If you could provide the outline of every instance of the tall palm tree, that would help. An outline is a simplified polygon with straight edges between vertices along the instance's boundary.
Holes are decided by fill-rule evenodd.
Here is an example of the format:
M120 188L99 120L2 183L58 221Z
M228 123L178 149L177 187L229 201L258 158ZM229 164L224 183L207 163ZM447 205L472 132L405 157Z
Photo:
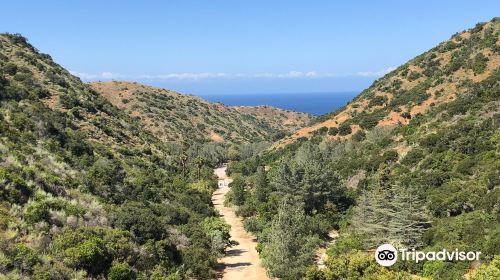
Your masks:
M188 159L188 155L184 152L181 154L180 154L178 158L182 169L182 172L185 179L186 176L186 168Z
M205 159L202 157L198 156L196 159L195 163L197 167L198 175L198 180L200 180L201 174L201 169L203 166L205 162Z

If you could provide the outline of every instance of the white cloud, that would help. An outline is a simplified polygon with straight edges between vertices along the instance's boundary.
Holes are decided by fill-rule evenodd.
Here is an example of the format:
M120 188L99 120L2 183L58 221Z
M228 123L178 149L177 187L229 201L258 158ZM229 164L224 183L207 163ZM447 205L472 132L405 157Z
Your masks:
M108 72L103 72L99 74L91 74L83 72L74 71L70 70L69 72L73 75L77 76L84 80L103 80L101 79L107 80L114 79L127 78L121 74Z
M214 72L188 73L190 72L182 73L151 74L131 75L127 75L109 72L103 72L99 74L92 74L75 71L70 71L70 73L87 81L120 79L127 80L157 80L161 81L174 80L190 80L213 79L306 79L321 78L344 77L354 76L371 77L380 77L395 69L393 66L386 69L378 71L370 71L358 72L354 74L348 74L322 73L315 71L291 71L284 73L257 73L253 74L235 73Z
M372 71L358 72L357 74L358 76L369 77L380 77L396 69L396 67L392 67L392 66L385 69L378 71Z

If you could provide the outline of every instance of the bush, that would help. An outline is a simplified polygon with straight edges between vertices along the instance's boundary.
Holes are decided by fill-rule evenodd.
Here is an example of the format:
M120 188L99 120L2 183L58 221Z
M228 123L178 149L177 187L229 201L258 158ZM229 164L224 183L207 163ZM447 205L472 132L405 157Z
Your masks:
M488 58L486 57L481 53L480 53L478 54L477 54L473 61L472 66L473 67L471 67L474 73L475 74L479 74L484 73L485 70L487 66Z
M380 120L378 116L374 115L369 115L362 118L359 123L360 127L364 129L370 129L376 126Z
M345 123L344 122L341 126L340 124L338 131L339 129L339 135L343 136L346 135L350 134L352 133L352 129L350 125Z
M66 109L70 109L81 105L80 100L79 100L77 95L73 93L67 93L65 94L61 94L59 99L59 103Z
M329 128L328 134L334 136L338 134L339 132L338 128L336 127L333 127Z
M14 249L12 259L14 267L16 267L17 268L23 272L31 272L33 268L38 262L39 261L36 252L32 249L23 244L17 244Z
M406 164L404 165L414 166L417 164L425 157L423 149L415 148L411 150L410 150L402 160L401 163Z
M17 65L9 62L10 63L6 63L2 68L3 72L12 76L16 74L18 69Z
M316 131L317 134L321 134L322 135L327 133L328 132L328 128L324 126L320 128Z
M382 155L383 161L388 163L391 162L397 161L399 157L397 152L393 150L388 150L390 151L387 151Z
M126 263L115 263L111 268L108 273L108 279L111 280L134 280L138 277L137 276L134 270Z
M119 208L115 215L115 225L119 227L130 231L137 241L144 244L148 239L161 240L166 234L163 223L159 219L155 213L144 204L137 202L127 202Z
M6 201L13 203L23 204L27 202L33 191L32 187L28 185L24 179L19 176L20 172L16 171L11 171L0 167L0 181L2 184L2 188L0 188L0 196Z
M423 267L423 276L433 278L437 273L439 271L443 269L445 265L445 263L441 261L426 261Z
M364 140L365 138L366 140L366 133L364 131L360 130L358 130L353 136L353 138L354 140L359 142Z
M221 218L215 217L207 217L203 222L202 226L204 231L207 236L211 239L212 243L211 245L213 254L223 256L224 251L226 247L230 245L230 226L224 222Z
M383 96L374 96L370 101L368 105L369 107L376 106L384 105L387 101L387 97Z
M109 265L110 256L106 250L105 245L102 239L96 236L92 236L82 242L74 247L70 247L64 251L64 255L68 264L72 267L79 269L84 269L95 275L99 274L107 269Z
M363 249L363 242L361 238L355 235L341 235L330 248L328 248L327 252L329 257L334 257L354 251Z
M408 112L404 112L400 114L400 116L406 119L411 119L411 114Z
M41 221L48 221L50 217L50 209L48 204L44 202L37 202L39 201L29 204L29 205L24 216L25 219L28 224L34 224Z
M472 274L471 280L493 280L500 279L500 257L496 256L489 264L483 264L474 272Z

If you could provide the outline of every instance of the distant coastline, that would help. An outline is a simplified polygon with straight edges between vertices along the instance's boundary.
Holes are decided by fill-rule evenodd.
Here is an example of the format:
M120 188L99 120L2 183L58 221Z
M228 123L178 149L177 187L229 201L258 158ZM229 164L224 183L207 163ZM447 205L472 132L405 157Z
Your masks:
M317 116L334 111L346 104L356 96L359 92L320 92L318 93L272 93L266 94L262 93L256 94L199 94L198 96L211 102L220 102L226 105L233 106L255 106L266 105L289 110L308 113L312 115Z

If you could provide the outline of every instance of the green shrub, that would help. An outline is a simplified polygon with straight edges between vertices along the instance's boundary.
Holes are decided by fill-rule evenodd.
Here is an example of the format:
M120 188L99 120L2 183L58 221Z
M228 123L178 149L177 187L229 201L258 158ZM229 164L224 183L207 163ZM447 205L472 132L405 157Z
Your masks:
M365 138L366 140L366 133L362 130L358 130L353 136L353 138L354 140L359 142L364 140Z
M28 224L34 224L38 222L44 221L48 221L50 217L50 208L48 204L44 201L37 201L32 203L27 207L26 212L24 216L25 219Z
M328 128L323 126L324 127L322 127L316 131L318 134L322 134L322 135L327 133L328 132Z
M416 148L411 149L402 160L401 163L411 166L415 166L417 164L425 157L424 152L422 149Z
M3 72L12 76L14 76L17 72L18 68L16 64L9 62L10 63L6 63L2 68Z
M368 105L370 107L384 105L387 101L387 97L383 96L376 96L371 99Z
M327 249L328 256L333 258L340 255L344 254L349 253L356 250L361 250L363 247L363 243L362 239L358 236L354 235L341 235L330 248Z
M496 256L489 264L485 263L484 263L475 271L472 274L471 280L493 280L500 279L500 257Z
M72 267L80 269L84 269L95 275L96 275L104 271L108 268L110 260L110 256L107 251L104 243L102 239L96 236L92 236L87 239L73 247L69 247L64 251L64 255L67 263Z
M339 131L337 127L332 127L330 128L329 129L328 134L333 136L337 135Z
M393 162L398 160L399 156L397 152L393 150L389 150L389 151L384 152L383 156L382 154L383 161L388 163L389 162Z
M472 63L472 65L471 67L474 73L475 74L479 74L484 73L485 70L487 66L488 58L486 57L481 53L480 53L476 55Z
M16 244L16 245L12 253L12 262L14 266L23 272L31 272L33 268L39 261L37 254L34 250L30 248L23 244Z
M343 136L346 135L351 134L352 132L351 126L349 124L345 123L344 123L340 125L338 129L339 131L339 135Z
M157 215L147 206L139 202L127 202L120 206L115 214L115 225L120 228L128 230L140 243L145 243L148 239L161 240L166 233L163 223L159 219Z
M111 280L135 280L137 277L136 272L126 263L114 263L112 267L110 269L108 273L108 279Z

